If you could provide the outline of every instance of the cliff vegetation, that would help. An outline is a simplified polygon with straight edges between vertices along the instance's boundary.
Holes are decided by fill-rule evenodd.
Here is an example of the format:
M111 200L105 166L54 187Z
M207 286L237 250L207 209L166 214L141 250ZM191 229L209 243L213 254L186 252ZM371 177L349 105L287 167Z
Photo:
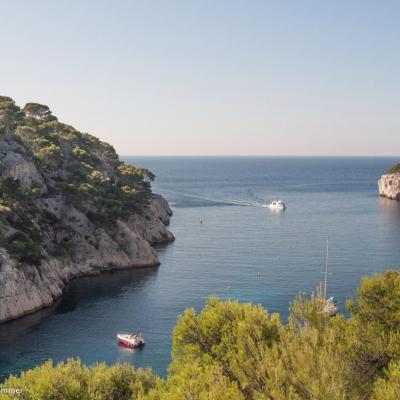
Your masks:
M400 173L400 163L397 163L393 165L386 171L387 174L391 174Z
M46 207L46 200L61 196L71 205L88 217L96 226L112 231L119 219L123 219L134 213L141 214L148 205L151 195L151 183L155 176L148 170L131 166L120 161L113 147L91 135L77 131L71 126L59 122L47 106L35 103L28 103L21 110L10 97L0 96L0 222L1 240L0 247L4 247L12 258L24 263L38 264L47 256L62 254L69 251L71 230L67 225L61 223L57 215Z

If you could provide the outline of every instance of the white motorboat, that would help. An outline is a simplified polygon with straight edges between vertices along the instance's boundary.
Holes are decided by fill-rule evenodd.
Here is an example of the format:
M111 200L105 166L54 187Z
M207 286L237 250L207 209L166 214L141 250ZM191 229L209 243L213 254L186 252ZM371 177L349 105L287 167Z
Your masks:
M286 207L285 203L281 200L275 200L268 204L264 205L264 207L272 209L280 210L284 210Z
M118 333L117 336L118 342L119 344L130 348L134 348L141 347L145 345L145 343L141 335L141 334L122 333Z

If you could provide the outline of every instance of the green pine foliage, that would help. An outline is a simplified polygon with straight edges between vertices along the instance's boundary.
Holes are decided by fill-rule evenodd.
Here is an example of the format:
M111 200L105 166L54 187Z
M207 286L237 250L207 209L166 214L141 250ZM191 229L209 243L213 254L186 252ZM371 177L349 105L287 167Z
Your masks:
M77 360L70 359L66 362L55 365L49 361L38 367L22 373L20 377L11 377L5 382L4 387L22 389L22 395L0 395L0 399L53 400L130 400L142 398L151 388L155 387L158 379L150 370L135 369L131 366L118 364L108 368L105 364L98 364L90 368L83 365Z
M55 196L60 196L88 217L95 225L112 233L119 219L125 219L134 214L142 214L149 203L152 194L151 183L155 177L150 171L128 165L121 161L112 146L86 133L82 133L70 126L58 121L48 106L35 103L27 103L21 110L10 97L0 96L0 138L6 143L12 143L14 153L21 153L25 160L35 164L44 182L33 182L30 188L22 189L19 181L3 174L2 158L7 152L0 153L0 247L5 247L11 256L20 262L37 264L51 252L51 248L46 248L42 237L41 232L50 226L53 228L62 223L43 211L42 201ZM65 243L55 243L52 247L65 250ZM18 231L24 231L26 238Z
M400 399L400 360L389 363L388 367L385 371L384 377L377 379L374 384L372 397L370 398L373 400L383 400L381 399L390 400L396 400Z
M395 164L389 168L386 172L389 174L400 173L400 163L397 163Z
M43 257L41 246L41 234L37 224L38 210L33 200L37 195L37 188L34 184L26 193L21 189L19 180L11 177L0 178L0 226L10 226L13 228L2 239L3 245L11 256L19 262L27 262L36 265L40 264Z
M49 362L15 377L10 377L2 386L24 389L22 395L8 396L7 399L46 400L71 400L75 399L102 400L336 400L398 400L400 396L400 271L391 270L362 280L361 285L354 297L347 305L350 315L347 319L340 315L329 317L323 312L323 301L320 290L308 299L303 295L297 296L291 306L288 322L284 325L276 314L271 315L262 307L230 300L222 302L213 296L198 315L193 309L187 309L178 319L173 335L172 361L166 379L157 378L150 370L135 370L132 366L117 364L111 367L101 364L90 367L83 366L78 359L55 365Z

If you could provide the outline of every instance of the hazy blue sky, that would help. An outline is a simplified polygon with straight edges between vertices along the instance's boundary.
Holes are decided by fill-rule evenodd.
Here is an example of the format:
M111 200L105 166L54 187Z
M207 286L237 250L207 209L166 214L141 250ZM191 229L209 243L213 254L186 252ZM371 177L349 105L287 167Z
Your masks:
M0 10L0 93L14 98L21 105L30 100L48 104L60 119L113 144L120 154L159 155L194 154L289 155L399 155L400 148L400 1L323 1L217 1L40 1L2 0Z

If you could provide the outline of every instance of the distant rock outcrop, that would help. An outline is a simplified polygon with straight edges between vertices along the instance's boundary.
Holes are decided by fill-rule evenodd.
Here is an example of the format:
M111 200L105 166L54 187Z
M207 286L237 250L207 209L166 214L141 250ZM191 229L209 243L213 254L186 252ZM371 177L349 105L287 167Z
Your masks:
M380 196L395 200L400 200L400 173L395 172L390 174L384 175L380 178L378 182L379 192Z
M159 265L159 258L151 245L175 240L173 234L166 229L172 212L166 200L160 196L152 193L150 185L155 176L148 170L131 166L121 162L112 146L60 122L51 113L48 107L31 102L22 110L8 97L0 96L0 322L16 318L52 304L62 293L65 286L71 279L79 276L97 274L106 270Z

